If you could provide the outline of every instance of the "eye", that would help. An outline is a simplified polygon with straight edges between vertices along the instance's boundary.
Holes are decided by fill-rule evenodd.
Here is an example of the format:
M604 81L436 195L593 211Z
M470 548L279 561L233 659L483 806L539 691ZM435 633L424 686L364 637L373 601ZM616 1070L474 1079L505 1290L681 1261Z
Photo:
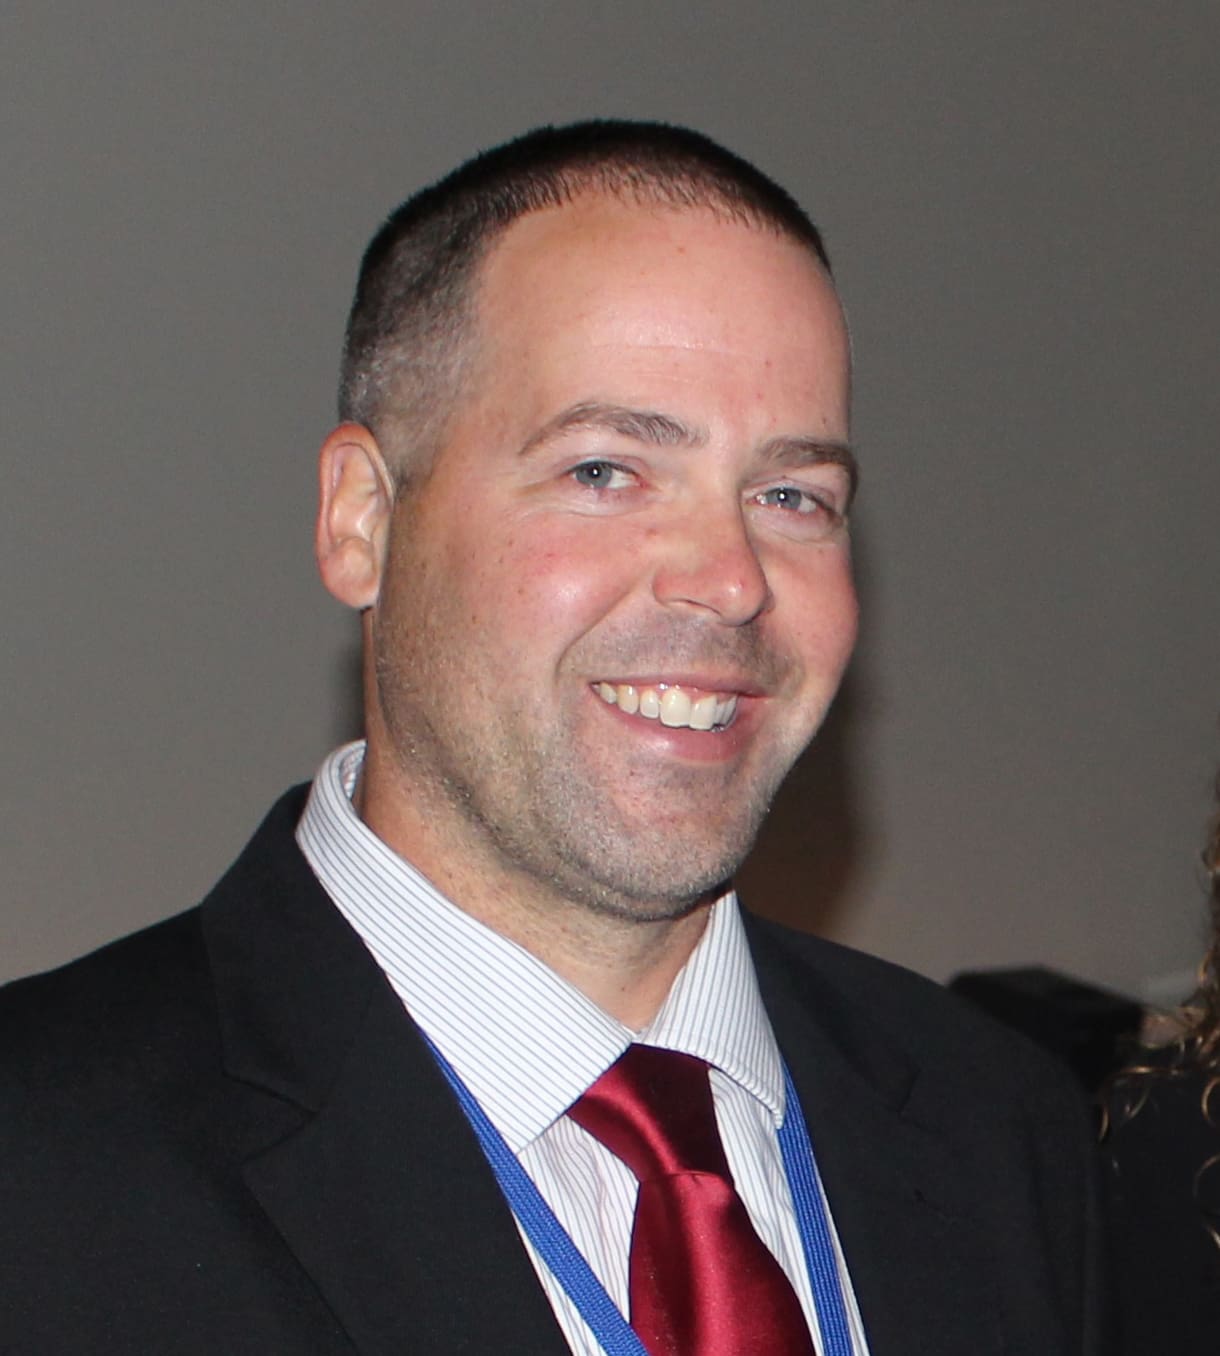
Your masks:
M572 468L568 473L578 484L587 488L599 490L617 490L626 488L631 484L632 475L627 469L611 461L600 459L592 459L581 463Z
M754 502L764 508L780 510L784 515L793 519L791 526L805 535L813 537L828 536L843 524L844 516L829 494L821 494L796 485L781 484L756 492Z
M767 506L773 506L804 514L816 512L821 503L807 492L792 486L777 486L761 492L757 497L759 502Z

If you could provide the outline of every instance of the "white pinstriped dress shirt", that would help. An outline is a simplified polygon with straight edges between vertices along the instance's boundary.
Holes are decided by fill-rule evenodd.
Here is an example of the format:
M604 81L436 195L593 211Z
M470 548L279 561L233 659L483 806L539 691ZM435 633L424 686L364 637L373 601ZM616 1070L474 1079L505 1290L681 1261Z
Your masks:
M622 1313L628 1310L628 1262L636 1180L622 1162L562 1113L636 1040L689 1053L709 1062L718 1124L734 1180L756 1229L792 1281L817 1341L818 1337L811 1290L777 1139L785 1095L779 1050L760 998L735 896L730 892L714 905L707 928L654 1020L641 1033L629 1030L526 951L449 903L424 876L377 838L359 818L350 800L362 762L364 744L355 742L332 753L318 771L296 839L324 888L365 944L412 1016L455 1069L522 1164ZM521 1235L570 1347L579 1356L601 1356L602 1350L561 1285ZM836 1234L834 1240L856 1356L867 1356L867 1343Z

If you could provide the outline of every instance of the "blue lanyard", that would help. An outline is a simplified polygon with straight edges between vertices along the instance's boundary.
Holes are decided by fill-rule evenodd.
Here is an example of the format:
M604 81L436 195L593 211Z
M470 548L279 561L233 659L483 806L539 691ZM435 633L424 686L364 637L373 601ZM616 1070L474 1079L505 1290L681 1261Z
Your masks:
M505 1198L531 1244L573 1302L607 1356L648 1356L647 1352L504 1139L460 1077L428 1037L423 1036L472 1127ZM785 1117L778 1138L814 1299L822 1343L822 1356L852 1356L852 1343L836 1259L814 1159L812 1144L789 1072L785 1066Z

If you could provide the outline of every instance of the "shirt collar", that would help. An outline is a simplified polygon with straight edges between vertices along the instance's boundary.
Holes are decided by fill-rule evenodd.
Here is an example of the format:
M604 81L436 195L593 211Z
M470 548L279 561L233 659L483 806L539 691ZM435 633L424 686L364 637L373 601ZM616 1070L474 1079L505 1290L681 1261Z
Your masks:
M519 945L493 931L449 901L417 869L382 842L360 819L350 799L363 761L364 745L357 741L333 752L319 770L297 831L298 844L324 888L362 940L415 1021L450 1062L515 1153L545 1131L634 1040L698 1055L764 1103L777 1126L783 1118L783 1066L761 999L734 892L729 891L712 907L707 928L654 1020L644 1031L635 1034Z

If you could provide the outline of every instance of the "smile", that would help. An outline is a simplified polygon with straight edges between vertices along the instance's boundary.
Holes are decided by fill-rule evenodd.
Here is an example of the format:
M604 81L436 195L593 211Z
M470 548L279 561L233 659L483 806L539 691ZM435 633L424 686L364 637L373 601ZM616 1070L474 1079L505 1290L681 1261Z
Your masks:
M725 727L731 723L736 713L738 702L738 694L706 692L695 694L680 687L663 684L640 686L600 682L593 685L593 689L603 701L629 714L660 721L662 725L673 728L688 728L699 731L708 731Z

